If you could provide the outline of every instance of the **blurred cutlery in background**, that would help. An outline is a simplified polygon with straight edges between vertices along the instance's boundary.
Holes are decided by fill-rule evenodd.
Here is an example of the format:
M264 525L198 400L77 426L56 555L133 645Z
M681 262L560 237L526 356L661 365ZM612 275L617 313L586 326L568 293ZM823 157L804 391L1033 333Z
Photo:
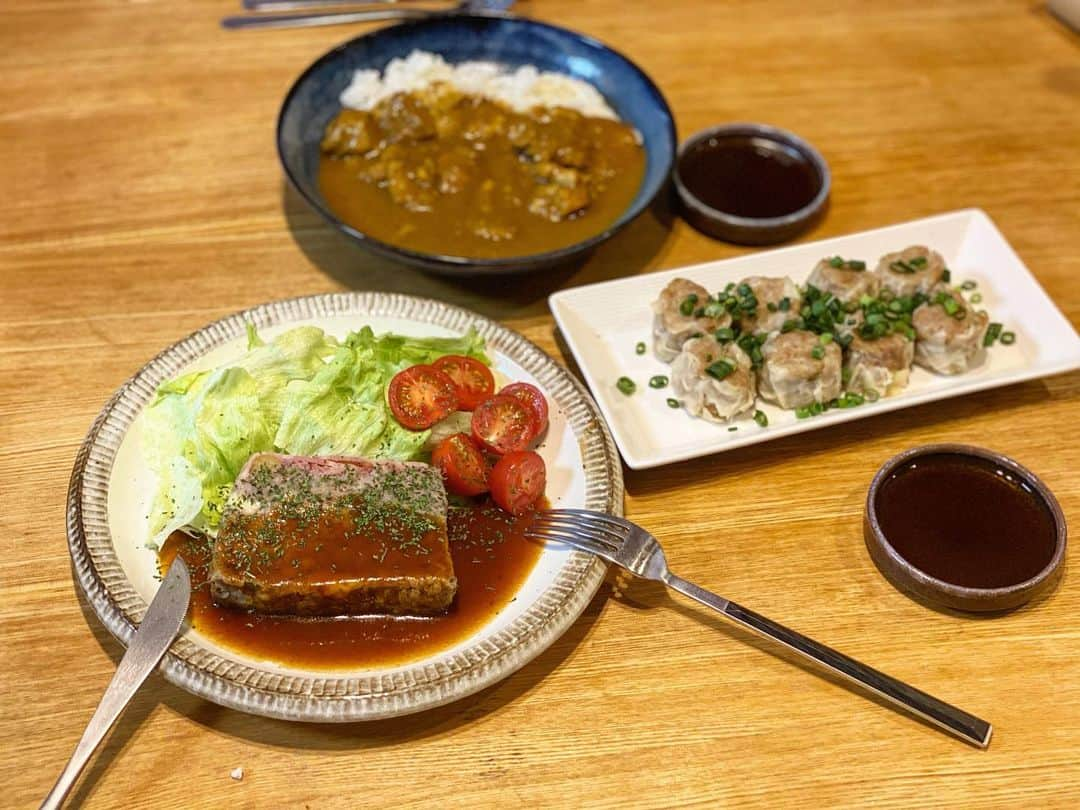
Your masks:
M465 0L439 8L421 8L404 4L407 0L300 0L244 0L245 7L257 13L225 17L221 21L222 27L232 30L267 29L322 26L360 22L418 19L461 13L507 11L516 0ZM330 11L289 14L267 14L259 12L270 8L281 9L287 8L296 9L326 7L336 5L365 6L354 11Z

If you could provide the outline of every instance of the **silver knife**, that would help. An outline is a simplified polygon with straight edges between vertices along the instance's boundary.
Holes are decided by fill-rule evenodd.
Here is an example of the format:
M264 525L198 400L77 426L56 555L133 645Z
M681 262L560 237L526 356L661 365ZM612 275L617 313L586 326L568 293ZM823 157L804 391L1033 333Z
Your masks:
M187 612L191 593L190 577L187 565L177 556L163 580L116 671L70 760L53 788L41 805L42 810L53 810L60 807L95 751L138 689L159 663L179 632Z

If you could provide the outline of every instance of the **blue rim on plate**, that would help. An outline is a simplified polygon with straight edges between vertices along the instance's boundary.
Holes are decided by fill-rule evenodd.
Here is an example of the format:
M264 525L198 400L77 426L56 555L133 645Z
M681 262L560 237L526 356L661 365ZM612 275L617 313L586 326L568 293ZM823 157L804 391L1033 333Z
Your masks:
M313 208L338 230L376 253L432 271L461 275L519 272L558 265L584 254L617 233L650 205L665 184L673 166L677 142L672 112L658 87L638 66L621 54L589 36L548 24L501 13L444 16L390 26L355 38L325 53L302 73L286 95L279 114L276 135L279 158L290 183ZM392 58L408 56L414 49L438 53L452 63L470 60L493 61L511 68L532 64L539 69L564 73L595 85L621 119L640 132L646 152L646 172L635 199L615 222L589 239L552 251L518 257L483 259L425 253L398 247L374 238L340 220L324 202L317 181L320 141L327 122L340 110L339 97L356 69L383 69Z

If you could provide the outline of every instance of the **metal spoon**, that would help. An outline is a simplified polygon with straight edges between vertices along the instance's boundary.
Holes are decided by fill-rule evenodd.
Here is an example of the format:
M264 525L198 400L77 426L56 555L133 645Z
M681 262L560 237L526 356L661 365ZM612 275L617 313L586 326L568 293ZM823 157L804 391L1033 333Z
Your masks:
M405 6L395 3L386 8L371 8L348 12L315 12L292 14L260 14L229 16L221 20L221 27L232 30L271 29L333 25L347 23L426 18L481 11L506 11L516 0L461 0L461 2L441 10L425 9Z
M71 758L55 785L41 805L42 810L53 810L60 807L95 751L138 689L160 661L180 630L188 608L191 592L189 571L183 560L177 556L164 578L117 669Z

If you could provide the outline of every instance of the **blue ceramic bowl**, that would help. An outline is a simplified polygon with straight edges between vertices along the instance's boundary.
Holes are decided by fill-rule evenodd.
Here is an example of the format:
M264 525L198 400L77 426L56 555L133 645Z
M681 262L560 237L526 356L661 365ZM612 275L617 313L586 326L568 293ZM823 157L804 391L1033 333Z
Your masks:
M589 251L624 227L652 202L668 178L674 161L676 138L671 111L655 83L630 60L593 39L566 29L526 19L499 15L454 15L395 25L353 39L325 54L302 73L285 98L277 124L277 145L282 165L291 183L315 210L342 232L376 252L435 272L466 275L534 270L567 262ZM319 145L326 125L340 110L339 96L357 69L384 69L391 59L406 56L416 49L440 54L451 63L473 60L492 61L511 69L530 64L542 70L561 72L595 85L620 118L641 133L646 151L646 172L637 195L617 221L594 236L574 245L542 254L496 259L477 259L421 253L379 241L340 221L326 204L318 186Z

